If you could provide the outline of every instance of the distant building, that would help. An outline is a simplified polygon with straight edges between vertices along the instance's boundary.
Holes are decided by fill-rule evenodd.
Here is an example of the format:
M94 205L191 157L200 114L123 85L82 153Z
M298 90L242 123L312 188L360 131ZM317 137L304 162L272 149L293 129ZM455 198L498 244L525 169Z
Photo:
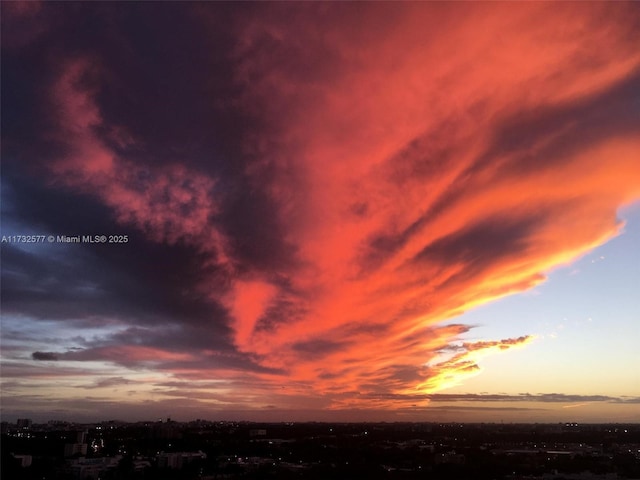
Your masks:
M77 431L76 434L76 442L74 443L65 444L64 451L65 457L71 457L77 455L83 456L87 454L88 446L86 442L87 438L87 431Z
M88 446L87 444L79 443L72 444L65 444L64 451L64 457L71 457L77 455L83 456L87 454Z
M260 436L264 437L267 433L266 429L250 429L249 434L250 437L255 437Z
M30 455L18 455L12 454L13 458L17 460L19 463L22 468L30 467L32 463L32 456Z
M206 454L201 451L196 452L162 452L157 455L157 461L158 467L163 468L179 469L195 460L203 460L207 458Z
M102 477L107 470L115 468L122 457L120 455L115 457L81 458L71 461L70 468L72 474L77 478L82 480L89 479L96 480Z
M21 419L17 419L17 427L20 429L27 429L31 427L32 425L32 420L27 418L19 418Z
M152 434L154 438L165 439L176 439L182 437L176 422L172 422L169 417L166 422L158 422L153 425L152 430Z

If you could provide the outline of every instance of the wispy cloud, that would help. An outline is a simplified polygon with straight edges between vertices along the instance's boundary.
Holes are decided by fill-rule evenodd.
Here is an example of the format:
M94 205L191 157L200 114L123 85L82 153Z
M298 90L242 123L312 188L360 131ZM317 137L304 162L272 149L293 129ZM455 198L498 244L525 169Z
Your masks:
M43 361L57 361L59 358L58 354L57 354L53 352L43 352L37 351L32 353L32 357L34 360Z
M524 393L516 395L490 394L453 394L440 393L429 395L429 399L433 402L456 402L460 401L469 402L527 402L560 403L594 402L635 403L640 403L640 397L618 397L602 395L578 395L551 393L547 394L534 394Z

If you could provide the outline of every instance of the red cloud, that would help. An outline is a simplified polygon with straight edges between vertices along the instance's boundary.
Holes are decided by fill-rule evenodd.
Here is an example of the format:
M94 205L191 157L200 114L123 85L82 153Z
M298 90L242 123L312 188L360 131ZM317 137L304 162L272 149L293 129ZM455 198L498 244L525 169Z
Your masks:
M240 22L236 77L244 89L243 106L265 124L249 147L258 159L246 170L256 188L265 189L278 207L276 212L295 261L275 272L237 263L228 245L232 240L216 220L221 208L214 179L178 165L154 168L117 155L95 131L103 121L87 79L93 68L87 61L69 62L52 93L59 110L59 137L69 143L70 153L51 167L57 181L97 196L115 212L119 221L133 224L156 241L194 245L227 273L228 289L210 291L210 297L225 306L231 319L236 348L259 359L264 367L288 372L286 380L276 373L261 375L266 390L285 381L300 395L327 395L336 405L391 406L394 400L375 401L364 393L406 396L437 391L478 369L473 352L505 349L528 342L530 337L462 345L465 351L444 362L433 364L440 350L469 328L461 326L440 327L443 321L493 299L527 289L544 280L544 272L578 257L620 232L615 209L640 197L640 144L637 125L618 119L627 102L616 94L640 64L633 14L627 4L552 5L535 3L512 9L499 4L461 5L421 4L358 4L325 9L314 5L283 5L266 14ZM616 132L593 128L614 118L620 120ZM613 110L602 113L598 106L611 95ZM150 351L132 350L125 353L146 356Z
M527 289L544 280L543 272L572 260L617 234L621 226L615 217L616 208L640 196L639 135L630 117L615 134L595 129L604 92L615 91L640 65L629 5L554 8L547 4L530 4L515 10L496 5L474 5L462 16L457 5L404 4L390 9L382 5L325 9L285 6L246 23L237 52L247 101L271 128L256 144L263 162L250 171L257 183L270 191L301 266L293 272L285 272L307 313L295 319L282 319L237 339L240 348L263 355L272 366L289 366L292 376L331 391L344 391L374 379L391 364L423 365L433 359L433 348L456 337L441 333L433 342L431 326L489 300ZM297 342L340 340L346 325L372 325L385 327L349 335L349 346L316 357L290 348ZM403 385L431 391L444 386L440 372L428 380ZM453 375L476 367L459 360L439 367ZM611 96L621 110L627 109L627 98ZM317 381L329 364L337 375ZM265 186L263 170L277 172ZM419 337L413 344L404 340L409 334Z

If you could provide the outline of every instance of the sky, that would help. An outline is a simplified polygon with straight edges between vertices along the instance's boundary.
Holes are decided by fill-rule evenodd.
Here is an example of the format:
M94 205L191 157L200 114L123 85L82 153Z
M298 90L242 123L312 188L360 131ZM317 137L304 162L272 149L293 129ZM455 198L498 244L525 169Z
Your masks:
M2 2L2 259L0 361L2 417L86 421L172 419L286 421L640 422L640 248L640 4L631 2L501 3L344 3Z

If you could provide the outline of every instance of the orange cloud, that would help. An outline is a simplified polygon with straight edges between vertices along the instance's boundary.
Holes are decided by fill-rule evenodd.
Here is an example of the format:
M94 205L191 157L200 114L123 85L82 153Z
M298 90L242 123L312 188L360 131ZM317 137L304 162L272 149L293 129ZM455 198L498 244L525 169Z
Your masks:
M436 323L495 298L527 289L544 280L543 272L570 261L617 234L616 208L640 195L639 130L629 122L614 135L596 131L599 104L640 66L640 56L630 40L634 23L623 19L630 13L626 4L612 9L599 4L580 10L564 5L550 17L548 4L530 4L516 11L496 5L473 5L462 19L458 7L405 4L390 11L383 5L320 10L307 18L308 9L287 6L247 24L237 55L243 60L240 74L250 100L270 123L268 148L261 150L263 166L251 172L259 183L265 168L276 172L267 188L281 207L279 212L302 267L288 275L309 313L295 320L286 319L272 329L258 333L255 349L275 366L292 365L292 376L335 388L345 388L373 377L395 362L417 367L433 359L429 335L412 344L404 342L407 334L420 335ZM304 355L290 346L320 338L329 346L336 338L351 340L334 351L325 347L321 363L314 355ZM443 376L463 374L476 366L461 358L423 384L433 391L446 385ZM339 374L333 381L318 382L319 365L332 365ZM344 338L338 333L346 326L362 326L362 332ZM614 100L623 111L627 101L622 91ZM363 15L376 26L362 30ZM444 343L454 338L443 335L437 339ZM367 334L366 325L380 328ZM620 30L609 28L620 20Z
M240 280L235 283L230 293L231 297L226 299L225 303L235 321L236 339L237 344L241 349L250 348L251 342L251 337L255 329L256 324L269 305L277 291L273 285L263 281L244 281Z
M494 4L428 4L400 4L280 5L240 22L235 73L244 93L239 103L261 123L248 147L255 159L245 170L255 188L268 192L293 261L273 270L240 262L229 245L234 241L217 219L223 205L216 196L216 179L177 164L153 168L118 154L95 132L103 120L85 77L95 68L85 61L69 63L52 91L59 108L60 133L72 147L69 155L51 167L57 181L93 194L114 210L119 221L133 224L159 242L184 242L195 247L227 275L224 289L207 277L201 287L227 310L235 346L270 371L254 375L264 383L246 390L273 392L273 386L285 384L299 396L323 395L333 407L360 406L387 408L417 393L436 392L477 371L476 356L527 344L532 337L462 344L462 352L437 363L438 353L470 328L442 323L469 309L505 295L529 289L544 280L544 272L571 261L619 233L621 226L614 215L618 207L640 197L640 133L626 96L640 66L635 15L628 4L526 4L517 9ZM174 367L175 374L194 372Z

